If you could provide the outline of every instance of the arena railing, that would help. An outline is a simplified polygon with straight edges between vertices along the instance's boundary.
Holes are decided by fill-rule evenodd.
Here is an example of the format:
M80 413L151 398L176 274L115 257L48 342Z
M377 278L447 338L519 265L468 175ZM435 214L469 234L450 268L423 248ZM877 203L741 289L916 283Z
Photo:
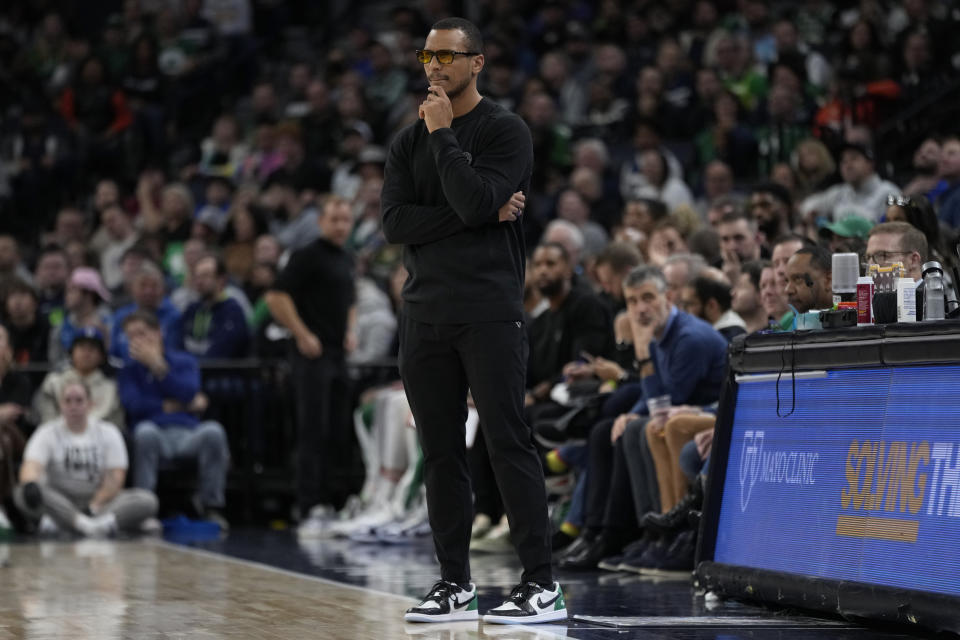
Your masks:
M201 418L219 421L227 433L232 459L228 482L228 510L248 523L268 518L286 518L294 499L297 440L295 402L290 361L284 359L246 358L207 360L200 363L203 390L209 400L209 406ZM396 379L397 359L386 358L359 365L349 366L350 377L357 382L353 396L354 402L362 389ZM47 372L55 368L47 363L32 363L18 366L17 370L27 375L37 390ZM184 483L191 479L183 476Z

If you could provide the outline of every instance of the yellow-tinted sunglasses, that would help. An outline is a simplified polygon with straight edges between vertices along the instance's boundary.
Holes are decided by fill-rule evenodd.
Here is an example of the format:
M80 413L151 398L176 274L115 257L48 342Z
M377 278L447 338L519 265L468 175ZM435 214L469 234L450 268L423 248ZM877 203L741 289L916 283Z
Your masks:
M435 51L423 49L418 49L416 52L417 60L422 64L429 64L435 55L437 59L441 64L452 64L456 55L471 56L479 55L479 52L467 52L448 50L441 50Z

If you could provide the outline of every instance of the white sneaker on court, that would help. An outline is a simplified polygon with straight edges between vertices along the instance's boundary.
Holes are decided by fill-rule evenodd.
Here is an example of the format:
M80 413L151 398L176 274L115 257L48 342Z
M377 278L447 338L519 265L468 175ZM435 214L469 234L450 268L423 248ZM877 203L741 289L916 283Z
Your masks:
M477 513L474 519L471 530L471 540L481 538L487 534L493 525L491 518L486 513Z
M406 622L444 622L474 620L478 620L478 602L476 586L471 582L469 591L454 583L441 580L436 582L426 596L418 605L407 610L404 617Z
M513 548L510 536L510 529L508 520L505 514L498 523L490 529L485 536L472 540L469 546L470 551L492 553L505 553L510 552Z
M490 610L482 616L482 621L486 623L499 624L529 624L549 622L568 619L567 612L561 586L554 581L549 590L533 582L528 582L519 585L513 589L509 597L501 605Z

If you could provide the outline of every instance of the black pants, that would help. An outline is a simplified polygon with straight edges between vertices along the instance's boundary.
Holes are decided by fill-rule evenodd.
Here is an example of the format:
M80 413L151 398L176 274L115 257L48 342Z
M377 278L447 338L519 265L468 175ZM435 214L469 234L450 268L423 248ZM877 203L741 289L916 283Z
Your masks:
M605 530L617 537L629 536L638 529L638 519L635 513L628 466L626 461L622 437L612 444L610 440L614 419L606 419L598 423L591 431L589 441L589 453L585 523L588 528L596 530Z
M487 515L495 523L502 517L504 508L500 492L491 463L487 446L481 425L480 431L475 438L473 446L468 450L468 459L474 496L474 515L482 513Z
M465 442L466 396L469 387L478 411L483 435L511 529L511 536L523 567L522 580L546 584L552 581L550 535L542 468L533 443L530 429L523 419L523 399L528 345L524 326L517 322L497 322L462 325L437 325L422 323L405 316L401 327L400 370L424 455L424 475L429 515L442 579L463 584L470 580L469 545L473 512L471 482Z
M325 356L315 359L307 359L296 353L293 357L293 381L297 406L298 458L298 504L304 516L312 506L322 504L340 507L349 491L347 479L349 462L352 458L350 448L352 444L348 405L349 383L343 358Z
M647 417L642 417L628 425L622 437L625 462L629 473L634 507L638 520L651 511L660 513L660 506L659 484L656 474L656 468L646 435L646 429Z

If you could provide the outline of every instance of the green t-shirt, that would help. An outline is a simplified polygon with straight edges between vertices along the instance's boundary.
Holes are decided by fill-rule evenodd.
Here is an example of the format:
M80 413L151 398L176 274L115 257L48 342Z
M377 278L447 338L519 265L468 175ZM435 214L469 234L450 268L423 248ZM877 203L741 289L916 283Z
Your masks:
M257 331L270 320L271 314L267 305L265 297L261 296L256 302L253 309L252 315L249 321L250 328L255 332Z

